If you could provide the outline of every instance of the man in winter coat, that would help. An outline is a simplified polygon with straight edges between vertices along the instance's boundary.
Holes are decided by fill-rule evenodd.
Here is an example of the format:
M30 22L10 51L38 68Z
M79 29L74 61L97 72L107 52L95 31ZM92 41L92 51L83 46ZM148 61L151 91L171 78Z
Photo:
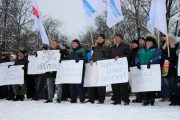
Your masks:
M141 66L139 65L147 65L147 68L150 69L150 65L153 64L160 64L161 58L162 58L162 54L161 50L156 47L157 45L156 41L156 37L153 35L147 35L146 38L146 45L143 49L142 47L138 52L137 56L136 57L136 64L138 69L141 69ZM155 92L144 92L144 100L143 105L145 106L151 104L153 107L155 100Z
M116 34L114 37L114 46L111 47L111 58L116 59L114 60L118 60L118 59L123 57L127 57L128 61L131 59L129 59L130 57L131 51L129 46L126 44L122 42L123 37L122 36L121 34ZM130 99L129 101L129 96L128 87L129 83L128 82L126 83L112 84L112 88L114 97L114 103L113 103L114 105L121 104L121 100L123 100L125 105L129 105Z
M71 46L72 48L69 53L68 58L70 60L75 60L76 64L77 62L78 64L79 60L83 60L85 64L86 62L87 64L88 59L87 61L87 55L85 49L83 48L82 47L79 41L79 40L76 39L72 41ZM71 101L69 102L73 103L77 103L77 98L79 94L80 100L80 101L82 104L85 100L86 94L86 90L83 86L84 80L85 69L85 65L83 65L82 83L80 84L70 84L70 95Z
M93 54L91 59L90 64L93 65L93 62L97 62L99 60L103 60L110 59L110 55L111 51L110 52L110 47L106 46L105 45L105 36L104 34L100 34L98 35L97 46L95 46ZM100 104L103 104L105 99L106 88L105 86L103 87L98 87L98 98L99 96L98 100ZM89 92L89 102L94 103L95 97L95 91L96 87L90 87L92 88L88 88Z
M18 59L15 61L15 65L24 65L23 70L24 68L24 84L22 85L14 85L13 88L15 96L14 101L20 101L18 100L23 101L24 100L26 92L27 92L26 86L27 74L27 69L28 61L26 57L25 58L26 51L24 50L20 51L19 51L18 55Z
M46 73L47 77L47 83L48 93L48 97L47 101L44 102L47 103L51 103L54 97L54 87L56 75L57 72L53 71L55 72L48 72ZM61 103L62 91L62 86L61 84L57 84L56 86L57 94L57 100L55 100L59 103ZM50 50L60 50L59 45L58 47L58 42L56 40L52 40L50 46Z

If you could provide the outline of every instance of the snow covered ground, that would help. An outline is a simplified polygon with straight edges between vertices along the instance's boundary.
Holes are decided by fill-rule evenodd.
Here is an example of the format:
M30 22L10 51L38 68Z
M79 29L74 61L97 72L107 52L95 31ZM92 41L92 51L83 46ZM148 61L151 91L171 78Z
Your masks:
M22 102L15 102L3 100L0 100L0 120L180 120L180 107L176 106L168 106L169 103L163 103L157 102L156 101L155 106L143 106L140 104L134 103L130 103L130 105L129 106L119 105L113 106L115 105L110 104L111 102L107 97L106 104L89 104L91 103L85 104L78 103L76 104L71 104L68 102L63 102L59 104L55 102L53 103L47 103L49 104L42 103L45 101L34 101L26 100Z

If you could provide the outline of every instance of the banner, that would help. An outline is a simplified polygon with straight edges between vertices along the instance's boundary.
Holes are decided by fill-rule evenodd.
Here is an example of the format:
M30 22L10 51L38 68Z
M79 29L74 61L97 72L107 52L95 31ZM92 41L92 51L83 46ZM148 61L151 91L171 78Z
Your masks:
M18 65L16 66L12 66L8 68L9 67L0 67L0 75L1 73L0 82L0 86L7 85L13 85L20 84L24 84L24 70L21 68L25 66L21 65Z
M123 14L122 13L121 5L120 0L107 0L108 4L108 8L107 21L107 26L110 28L117 24L119 22L123 20L124 18Z
M166 5L166 0L152 0L151 2L151 6L149 14L149 17L147 23L147 28L153 35L154 33L154 28L158 29L158 30L167 35L168 31L167 30L166 12L167 12Z
M31 0L32 4L32 11L34 18L34 22L37 29L39 30L41 37L43 43L49 45L49 40L45 29L43 24L42 19L40 15L40 13L38 9L37 1L35 0Z
M140 70L136 67L134 67L130 68L130 72L129 75L131 83L131 88L132 92L138 92L155 91L161 91L161 71L159 63L157 66L157 64L155 65L151 65L151 68L149 69L147 69L147 65L145 65L141 66L141 70Z
M83 64L83 61L81 60L77 63L76 64L75 60L69 60L65 61L62 61L61 64L59 64L57 72L56 80L55 84L63 84L67 83L72 84L80 84L82 81Z
M28 62L32 62L36 64L34 66L38 67L36 68L34 68L34 73L38 73L36 74L48 72L57 71L57 70L59 63L59 62L61 55L59 50L47 50L43 51L37 51L37 57L36 62L30 61ZM34 59L36 58L31 58Z
M101 86L105 86L118 83L124 83L128 82L128 67L127 58L123 57L125 58L121 58L116 61L113 59L107 60L97 61L97 65L95 62L92 66L89 64L86 65L86 70L85 74L84 87L92 87Z
M105 5L102 0L82 0L82 3L86 17L87 21L88 24L92 25L94 22L96 17L100 15L106 8Z

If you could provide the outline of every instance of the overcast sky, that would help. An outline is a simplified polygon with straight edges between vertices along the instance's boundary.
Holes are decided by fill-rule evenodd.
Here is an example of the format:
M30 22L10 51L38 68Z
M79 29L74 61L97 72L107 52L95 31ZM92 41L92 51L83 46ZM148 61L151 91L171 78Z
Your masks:
M64 33L71 36L71 38L77 37L78 34L84 31L87 24L84 14L83 8L81 2L81 0L36 0L38 1L38 5L40 10L44 17L44 15L52 16L55 19L57 19L61 21L63 21L64 29Z

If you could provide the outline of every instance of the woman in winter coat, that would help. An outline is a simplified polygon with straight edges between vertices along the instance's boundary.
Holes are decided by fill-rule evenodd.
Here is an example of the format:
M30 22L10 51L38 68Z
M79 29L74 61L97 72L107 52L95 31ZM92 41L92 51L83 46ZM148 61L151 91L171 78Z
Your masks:
M156 37L153 35L147 35L146 38L146 46L143 48L142 48L139 50L135 61L138 69L141 69L141 66L139 65L147 65L148 70L149 69L151 64L160 64L161 58L162 58L162 54L161 50L156 47L157 45L156 41ZM155 100L155 92L144 92L144 100L143 105L145 106L151 104L153 107Z

